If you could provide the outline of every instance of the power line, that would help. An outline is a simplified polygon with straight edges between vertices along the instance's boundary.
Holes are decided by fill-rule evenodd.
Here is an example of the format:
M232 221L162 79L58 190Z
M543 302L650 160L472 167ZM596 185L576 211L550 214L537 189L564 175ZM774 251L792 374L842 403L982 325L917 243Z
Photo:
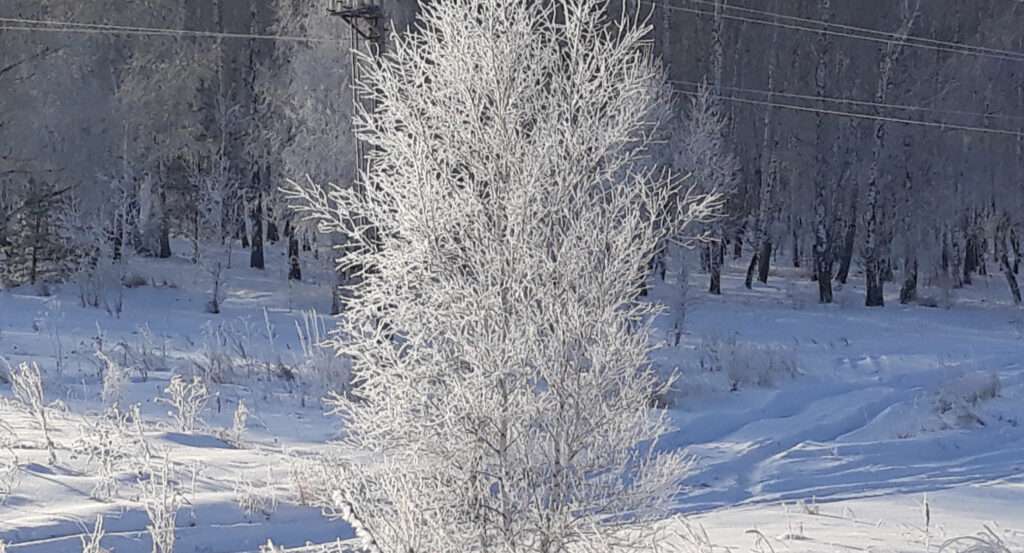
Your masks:
M881 38L791 24L727 14L721 14L722 18L731 20L820 34L850 38L889 45L898 40L902 40L902 35L895 35L901 38ZM1018 62L1024 62L1024 54L1008 55L999 55L966 50L956 43L947 43L957 46L954 48L920 43L906 42L906 46L972 56ZM669 4L664 0L637 0L653 6L660 6L666 9L712 17L717 15L713 12L706 11Z
M892 104L844 98L802 94L727 86L719 86L724 90L764 95L768 95L812 101L821 101L832 103L855 105L907 111L926 112L950 115L966 116L991 119L1024 122L1024 116L1020 116L1001 114L988 114L979 112L955 110L950 110L903 104ZM669 82L686 86L699 87L704 83L681 80L670 80Z
M154 35L159 36L192 36L212 38L234 38L302 42L337 43L338 39L280 35L268 35L129 26L69 22L65 21L6 18L0 17L0 22L21 24L23 26L3 26L0 30L102 34ZM929 127L943 129L1021 137L1021 132L953 124L923 121L827 109L816 108L718 95L711 95L726 101L838 116ZM916 106L904 106L835 98L821 98L814 96L732 87L722 87L739 91L812 100L822 100L851 104L909 110L939 112L944 111ZM723 14L724 18L812 32L820 32L879 42L889 43L892 41L819 29L815 29ZM660 5L666 8L702 15L716 16L714 13L661 3L665 0L640 0L653 5ZM958 114L1001 119L1024 119L1012 116L994 116L973 112L950 112ZM972 52L959 52L984 57L998 57L1015 61L1024 61L1024 59L1010 58ZM684 81L671 81L678 84L696 86L700 84ZM681 94L695 96L695 92L676 90Z
M814 108L789 104L748 99L722 95L711 94L710 96L727 101L755 105L781 108L796 111L824 114L843 117L890 122L901 124L922 126L944 130L953 130L1010 136L1020 139L1024 136L1024 131L1014 131L928 121L918 121L909 119L867 114L837 110ZM698 96L700 93L681 90L676 90L677 93L689 96Z
M922 43L962 48L982 53L996 54L1002 56L1010 56L1024 60L1024 52L987 47L923 37L909 35L905 37L897 33L882 31L870 28L824 21L816 19L793 16L774 12L732 5L722 5L726 9L748 13L763 15L785 20L824 26L850 31L870 33L899 40L916 41ZM708 0L687 0L692 3L715 6L715 3Z
M0 30L35 32L47 32L114 35L177 36L189 36L205 38L222 38L317 43L338 43L343 36L336 39L300 36L252 34L165 28L128 26L104 24L82 23L65 21L0 17L0 23L14 23L18 26L0 26Z

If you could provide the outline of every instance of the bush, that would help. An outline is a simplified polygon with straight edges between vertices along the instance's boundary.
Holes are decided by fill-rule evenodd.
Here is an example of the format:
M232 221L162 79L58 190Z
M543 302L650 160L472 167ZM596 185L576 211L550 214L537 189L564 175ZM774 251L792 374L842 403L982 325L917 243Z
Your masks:
M177 512L185 502L185 498L176 484L171 461L165 455L161 461L149 458L141 468L138 483L141 503L149 518L150 522L147 528L153 543L153 553L174 553L176 518Z
M704 339L697 349L697 361L684 371L677 392L692 394L707 391L713 392L732 391L755 387L772 387L784 380L800 375L798 354L796 348L770 344L759 344L739 341L736 336L725 338L712 336Z
M122 282L125 287L131 289L148 286L149 282L146 277L138 273L127 273L123 278Z
M975 372L966 374L946 382L940 389L936 397L935 404L936 410L941 417L953 426L962 426L985 425L984 420L977 414L977 410L980 405L999 396L1002 386L1001 381L997 372Z
M178 430L183 433L193 433L201 422L200 416L209 399L208 389L203 381L196 376L188 383L179 375L173 375L165 391L167 398L159 398L158 401L168 404L175 409L169 414L174 418Z
M50 429L47 416L48 408L44 395L42 374L38 365L34 363L20 363L17 368L12 368L10 372L10 378L15 396L25 409L36 421L43 435L43 439L49 454L49 463L54 466L57 462L56 447L50 436Z
M16 489L20 481L21 474L17 456L12 449L0 450L0 505L6 502L6 500Z

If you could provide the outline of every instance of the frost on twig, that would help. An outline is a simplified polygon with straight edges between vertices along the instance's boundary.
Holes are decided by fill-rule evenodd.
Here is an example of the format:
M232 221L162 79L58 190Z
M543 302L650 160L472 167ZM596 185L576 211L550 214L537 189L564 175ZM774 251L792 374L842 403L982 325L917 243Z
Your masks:
M277 509L278 499L273 487L274 481L273 474L268 466L266 479L262 481L256 480L247 475L241 475L235 480L234 491L236 504L251 520L258 515L268 520Z
M130 426L130 414L112 408L97 419L85 421L80 430L80 437L73 443L72 450L74 455L84 457L89 464L95 466L97 481L90 492L90 496L101 501L109 500L117 496L119 487L118 477L121 471L139 452L138 443L141 438L134 435Z
M130 379L130 374L129 370L118 363L112 358L101 350L97 350L96 355L102 364L101 375L102 385L101 398L105 405L110 406L117 406L122 397L123 389L125 385Z
M103 524L104 520L102 515L97 517L93 529L89 534L81 536L82 546L82 553L111 553L101 546L101 542L105 535L105 532Z
M179 431L186 434L194 432L201 421L201 414L209 399L208 389L203 381L197 377L193 377L191 381L187 381L179 375L174 375L164 391L167 396L158 400L169 405L174 409L169 415L175 420L176 426Z
M176 518L177 512L187 502L174 479L172 463L165 454L161 459L147 458L141 468L141 475L138 482L141 503L149 518L147 529L152 540L152 553L174 553Z
M49 454L49 463L54 466L57 462L55 445L51 438L47 415L47 405L45 401L42 376L39 366L35 363L21 363L16 368L12 368L10 372L12 386L15 397L36 421L43 435L43 439Z
M248 408L243 400L239 400L236 408L233 414L232 426L230 432L232 441L237 444L241 442L241 438L247 427L248 419L250 412Z
M11 449L4 449L0 451L0 505L4 504L17 487L20 481L21 476L19 463L16 453Z

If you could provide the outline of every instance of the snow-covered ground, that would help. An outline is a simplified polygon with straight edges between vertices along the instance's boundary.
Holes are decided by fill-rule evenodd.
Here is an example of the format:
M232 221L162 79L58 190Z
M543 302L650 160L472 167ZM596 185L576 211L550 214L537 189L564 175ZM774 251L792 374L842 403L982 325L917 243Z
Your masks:
M840 292L838 305L817 306L814 284L788 269L748 292L737 267L726 275L720 299L703 294L704 276L695 274L681 343L660 352L654 362L661 368L679 367L683 377L670 403L679 430L662 440L660 448L684 448L694 456L694 468L677 500L686 522L670 523L690 541L679 550L796 551L937 551L946 539L990 530L1014 550L1024 550L1024 312L1008 306L1002 281L979 278L971 288L955 292L952 308L903 307L893 297L885 309L863 309L856 285ZM344 370L342 362L303 354L302 338L312 310L328 310L330 273L306 266L306 282L285 286L285 255L272 247L266 272L250 270L242 252L237 252L228 279L229 293L221 315L204 314L209 276L185 259L134 261L132 267L148 284L127 290L121 318L79 306L75 287L67 284L45 299L19 290L0 293L0 353L10 364L37 362L45 371L50 420L58 462L51 466L38 425L11 397L11 385L0 382L0 420L11 428L0 432L0 465L17 463L15 484L0 506L0 537L14 553L80 551L80 538L103 513L107 535L102 544L118 553L148 552L151 548L133 467L122 467L116 496L102 501L89 496L97 482L97 461L74 451L86 425L95 424L103 410L95 351L100 348L131 367L144 361L152 367L148 375L133 373L120 404L141 403L142 425L135 430L156 454L173 460L178 487L187 501L177 517L177 552L254 552L269 539L288 547L350 538L350 528L301 503L289 476L299 461L325 451L341 430L337 420L325 413L318 399L327 386L314 369ZM157 402L173 373L210 365L220 355L230 355L238 372L212 388L202 431L189 435L175 431L166 404ZM240 400L253 412L241 437L231 435L232 416ZM672 303L676 286L671 277L653 293Z

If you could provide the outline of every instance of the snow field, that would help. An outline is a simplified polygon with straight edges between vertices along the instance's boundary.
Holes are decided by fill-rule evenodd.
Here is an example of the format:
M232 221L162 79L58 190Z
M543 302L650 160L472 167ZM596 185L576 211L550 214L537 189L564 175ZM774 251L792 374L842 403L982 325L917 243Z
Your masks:
M963 291L949 310L897 306L874 311L852 305L820 307L813 303L813 286L795 274L776 275L775 284L744 290L737 270L727 270L721 299L694 293L704 276L695 274L681 343L657 352L656 367L681 371L676 393L668 402L677 430L658 445L691 454L694 467L678 497L678 511L687 521L667 521L677 550L833 551L837 550L936 551L952 538L990 532L1011 551L1020 551L1024 521L1024 370L1020 312L993 300L985 281ZM308 313L326 308L328 273L311 271L310 281L282 290L273 259L266 275L235 268L228 276L229 290L221 315L203 314L203 276L182 260L137 260L139 274L163 275L157 284L128 289L122 318L78 306L68 286L45 299L18 290L0 293L0 351L9 364L35 363L42 368L47 419L58 462L52 464L36 417L13 397L10 383L0 383L0 536L10 552L78 552L102 514L104 548L119 553L149 552L151 544L140 475L146 482L167 458L170 486L180 494L174 532L176 552L236 553L257 551L269 541L288 548L350 539L353 531L344 523L325 518L294 478L303 462L338 453L330 443L343 430L318 402L329 382L316 375L318 368L345 369L307 344L332 324ZM193 374L220 375L206 381L208 398L190 430L177 419L166 390L177 374L188 385ZM128 373L112 384L98 376L105 362L94 357L98 342ZM672 275L654 287L653 297L670 303L678 284ZM123 415L138 404L138 424L112 421L108 410L115 402ZM103 468L103 430L120 434L108 448L118 455ZM150 449L152 466L145 467L140 447ZM200 286L174 285L192 279ZM220 358L220 372L208 369ZM660 325L667 336L671 320Z

